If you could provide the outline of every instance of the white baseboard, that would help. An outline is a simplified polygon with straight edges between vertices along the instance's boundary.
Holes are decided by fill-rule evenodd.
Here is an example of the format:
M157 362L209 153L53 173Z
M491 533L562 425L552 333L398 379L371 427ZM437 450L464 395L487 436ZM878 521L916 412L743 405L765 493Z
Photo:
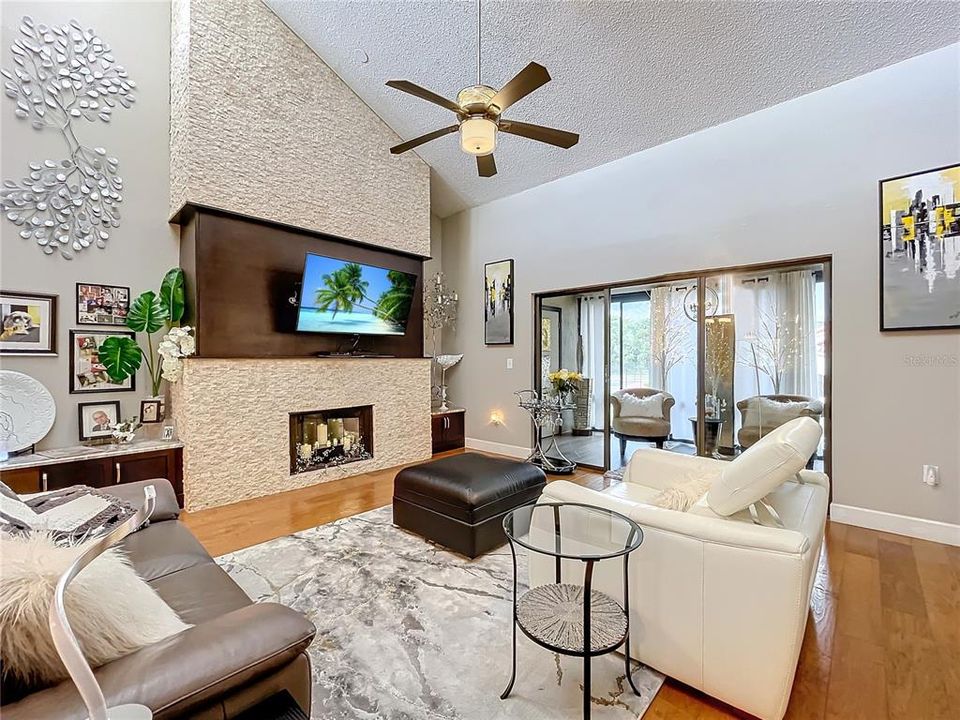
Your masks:
M954 546L960 546L960 525L862 508L832 503L830 517L835 522L937 542Z
M530 448L466 437L465 440L465 448L498 454L521 459L525 459L531 453Z

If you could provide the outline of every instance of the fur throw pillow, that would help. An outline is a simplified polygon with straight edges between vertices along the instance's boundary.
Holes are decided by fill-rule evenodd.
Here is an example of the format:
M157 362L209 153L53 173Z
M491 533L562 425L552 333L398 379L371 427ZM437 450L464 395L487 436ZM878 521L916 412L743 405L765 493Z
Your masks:
M663 490L653 499L652 504L658 507L677 511L685 512L705 495L710 488L712 481L699 478L693 478Z
M620 417L626 418L631 417L654 418L659 419L663 419L663 405L665 398L664 393L656 393L652 395L644 397L639 397L623 391L618 398L620 401Z
M0 656L4 677L32 686L48 685L68 677L53 643L48 624L48 613L58 579L84 550L84 545L57 545L48 533L32 533L15 536L0 534ZM68 586L66 594L66 611L72 629L91 666L95 668L188 628L161 598L135 571L121 550L112 547L88 565Z

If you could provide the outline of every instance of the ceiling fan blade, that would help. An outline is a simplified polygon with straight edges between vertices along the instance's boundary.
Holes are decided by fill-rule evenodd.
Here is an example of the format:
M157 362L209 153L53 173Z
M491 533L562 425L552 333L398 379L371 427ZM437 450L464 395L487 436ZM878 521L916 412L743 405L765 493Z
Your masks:
M501 113L510 106L551 80L549 73L545 67L535 62L531 62L498 91L490 102L490 106L496 106Z
M428 142L443 136L455 132L460 128L457 124L437 130L400 144L393 147L389 150L393 154L400 154Z
M484 177L493 177L497 172L496 164L492 153L484 156L477 156L477 165L479 176Z
M575 133L517 121L507 121L503 120L498 124L501 131L567 149L578 143L579 135Z
M391 80L386 83L387 86L394 88L428 101L450 110L459 115L463 115L463 109L455 102L406 80Z

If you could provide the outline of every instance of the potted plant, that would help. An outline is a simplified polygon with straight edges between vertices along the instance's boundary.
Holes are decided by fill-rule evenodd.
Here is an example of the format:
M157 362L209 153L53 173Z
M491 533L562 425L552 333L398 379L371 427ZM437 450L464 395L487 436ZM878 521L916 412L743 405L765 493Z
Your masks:
M160 399L162 404L161 387L163 380L176 383L182 372L182 358L195 353L195 343L190 327L179 325L185 311L184 275L181 268L173 268L164 276L158 293L151 290L142 293L132 302L126 320L127 327L145 337L146 351L135 339L122 336L109 337L98 348L99 358L112 381L121 382L138 371L142 363L146 362L153 399ZM154 335L163 329L167 332L155 344Z

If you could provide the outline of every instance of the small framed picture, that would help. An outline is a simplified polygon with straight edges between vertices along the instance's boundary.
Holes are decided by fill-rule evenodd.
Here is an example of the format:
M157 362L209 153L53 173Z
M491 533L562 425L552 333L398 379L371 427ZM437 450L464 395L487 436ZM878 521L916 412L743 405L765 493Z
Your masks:
M174 426L168 426L163 427L161 435L161 440L174 440Z
M142 424L158 423L162 421L163 417L161 400L156 399L141 400L140 409L140 420Z
M514 341L514 312L513 308L514 290L514 261L510 259L487 263L484 266L484 344L489 345L512 345Z
M78 403L79 427L79 438L81 442L111 437L113 432L111 425L118 423L120 416L120 401L112 401Z
M130 303L130 287L112 286L88 283L76 283L77 302L76 311L76 323L82 325L125 325Z
M127 378L121 383L115 383L111 380L99 358L98 348L108 337L119 336L136 337L134 332L106 331L90 331L70 330L70 393L86 393L128 391L135 391L135 374Z
M57 356L56 345L57 296L26 292L0 291L0 320L2 324L0 331L0 355Z

